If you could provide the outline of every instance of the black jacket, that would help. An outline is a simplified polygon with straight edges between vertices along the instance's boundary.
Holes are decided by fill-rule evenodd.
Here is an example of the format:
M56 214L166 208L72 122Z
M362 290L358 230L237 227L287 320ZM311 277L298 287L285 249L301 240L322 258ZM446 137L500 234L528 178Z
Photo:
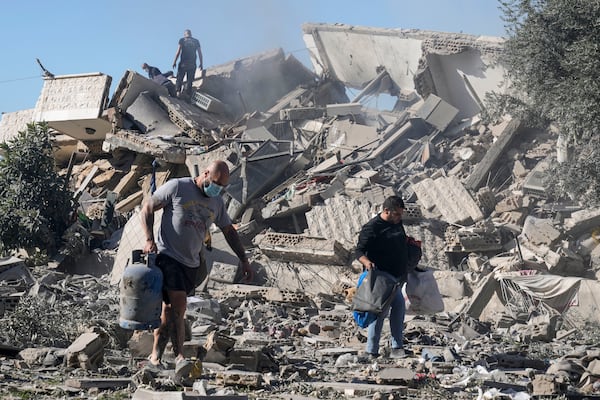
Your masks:
M379 269L388 272L400 280L405 281L409 270L408 263L408 258L407 237L402 223L393 224L382 219L379 214L363 226L360 233L356 249L356 258L366 255L375 265Z

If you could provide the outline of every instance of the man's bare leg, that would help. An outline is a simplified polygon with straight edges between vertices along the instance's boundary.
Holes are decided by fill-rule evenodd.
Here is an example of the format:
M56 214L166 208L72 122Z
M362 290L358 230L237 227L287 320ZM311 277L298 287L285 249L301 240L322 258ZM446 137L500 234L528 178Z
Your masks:
M172 323L172 315L171 306L163 303L161 315L161 321L159 327L155 329L153 333L154 337L153 346L152 352L149 358L151 364L155 365L159 365L167 343L169 339L168 330L168 325Z

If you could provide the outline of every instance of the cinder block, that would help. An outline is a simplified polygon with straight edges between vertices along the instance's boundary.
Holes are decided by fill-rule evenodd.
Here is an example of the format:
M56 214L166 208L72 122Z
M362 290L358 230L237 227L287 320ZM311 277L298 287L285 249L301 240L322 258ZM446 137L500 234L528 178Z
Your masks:
M259 349L247 349L234 349L230 352L229 357L229 363L235 365L240 365L244 367L244 370L258 372L262 351Z
M311 119L315 119L323 117L324 110L313 107L300 107L296 108L289 108L280 110L280 120L296 120Z
M335 240L300 235L269 232L261 237L258 241L257 245L266 256L279 260L309 263L343 265L347 262L349 255L348 251L338 242Z

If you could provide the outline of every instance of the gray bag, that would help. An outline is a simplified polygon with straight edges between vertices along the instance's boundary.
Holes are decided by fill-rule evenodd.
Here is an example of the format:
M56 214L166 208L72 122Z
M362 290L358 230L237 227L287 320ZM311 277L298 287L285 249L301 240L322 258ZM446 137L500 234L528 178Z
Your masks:
M366 276L358 288L352 300L352 309L356 311L369 312L379 314L389 305L393 297L400 286L400 282L387 272L373 268L368 271Z

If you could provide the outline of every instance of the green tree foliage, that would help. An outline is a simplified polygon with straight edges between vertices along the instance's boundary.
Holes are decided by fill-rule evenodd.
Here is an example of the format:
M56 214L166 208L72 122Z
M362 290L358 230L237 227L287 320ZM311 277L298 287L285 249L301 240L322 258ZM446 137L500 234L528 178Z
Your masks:
M506 113L520 118L531 126L553 123L575 148L571 162L552 167L549 183L555 195L561 197L568 193L573 198L591 200L593 205L599 203L596 194L600 194L600 176L596 165L600 151L600 141L590 139L597 138L600 124L600 0L498 0L503 13L507 35L502 62L506 69L511 88L506 94L489 96L493 118Z
M20 248L33 249L49 252L56 250L61 236L68 226L74 203L72 192L68 189L65 179L56 172L52 149L52 138L45 123L31 123L13 139L4 144L0 144L2 152L0 163L0 238L3 252Z
M520 100L504 103L505 107L519 107L522 111L525 103L546 120L555 123L562 133L572 138L580 138L589 137L596 134L600 128L600 70L600 0L500 0L507 33L504 55L502 60L515 93L519 93Z

